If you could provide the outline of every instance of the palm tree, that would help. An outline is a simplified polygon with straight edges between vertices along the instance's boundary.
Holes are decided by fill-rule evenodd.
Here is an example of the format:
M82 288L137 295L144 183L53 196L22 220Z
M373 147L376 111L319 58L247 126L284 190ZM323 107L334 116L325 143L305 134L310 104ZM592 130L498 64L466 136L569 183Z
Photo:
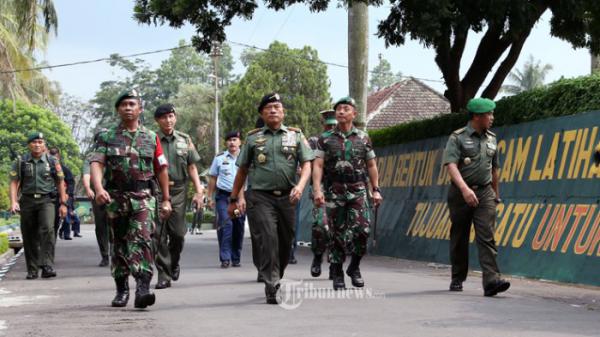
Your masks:
M513 84L506 85L502 86L502 91L511 94L516 94L543 86L545 78L549 71L553 69L552 65L546 64L542 66L540 60L535 60L532 54L529 57L525 64L523 65L522 70L516 69L509 74L508 78Z
M0 97L8 97L13 100L18 99L28 102L43 104L49 101L57 101L58 94L57 85L49 80L39 71L12 72L18 69L28 69L34 67L36 63L32 53L36 50L45 50L49 34L53 29L56 34L57 18L55 9L52 0L1 0L0 5Z

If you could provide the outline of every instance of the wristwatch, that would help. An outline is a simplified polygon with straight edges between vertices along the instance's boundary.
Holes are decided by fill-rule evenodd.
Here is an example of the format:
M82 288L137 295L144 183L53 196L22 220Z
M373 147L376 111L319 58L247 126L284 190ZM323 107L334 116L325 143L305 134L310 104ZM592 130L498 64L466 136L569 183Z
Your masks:
M373 187L373 192L377 192L381 193L381 189L378 187Z
M236 202L240 199L237 197L230 197L229 200L231 202Z

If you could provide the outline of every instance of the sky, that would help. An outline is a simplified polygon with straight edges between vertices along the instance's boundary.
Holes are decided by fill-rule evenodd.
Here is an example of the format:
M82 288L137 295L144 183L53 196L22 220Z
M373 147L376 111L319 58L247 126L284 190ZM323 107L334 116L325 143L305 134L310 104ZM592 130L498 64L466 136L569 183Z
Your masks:
M132 18L134 1L124 0L82 1L72 0L54 0L58 15L59 26L57 36L51 38L47 51L39 58L52 65L103 58L115 53L125 55L175 47L182 38L189 43L194 33L193 27L187 26L181 29L175 29L167 26L141 25ZM301 48L308 45L316 49L322 61L343 65L347 65L347 12L333 3L326 12L312 13L303 5L294 5L283 11L277 12L262 7L258 8L251 21L236 19L226 30L227 38L231 43L233 56L236 61L234 72L242 75L245 69L238 60L245 47L234 44L239 42L266 49L275 40L283 42L294 48ZM442 93L445 89L441 74L434 61L435 53L414 41L409 41L403 46L386 48L384 41L376 36L378 22L388 16L389 6L369 7L369 69L373 69L378 62L379 53L391 63L394 73L401 71L404 75L423 79L424 83ZM544 64L549 64L553 66L545 81L551 82L562 77L574 77L588 74L590 67L589 53L584 49L575 50L567 43L550 36L549 17L548 12L533 30L524 47L516 67L520 68L530 54ZM101 82L121 78L123 73L110 67L106 62L101 62L75 66L56 68L44 72L51 79L59 82L64 93L87 100L93 98ZM348 69L343 67L327 66L330 80L330 92L334 100L348 94ZM471 33L463 58L461 69L464 74L474 55L479 38ZM169 51L140 57L157 68L161 61L169 56Z

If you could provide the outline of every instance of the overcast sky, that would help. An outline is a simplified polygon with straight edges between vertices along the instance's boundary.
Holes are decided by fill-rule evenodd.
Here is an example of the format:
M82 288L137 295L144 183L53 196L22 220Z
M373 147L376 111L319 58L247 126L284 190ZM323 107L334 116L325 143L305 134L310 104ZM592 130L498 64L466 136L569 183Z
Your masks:
M167 26L153 26L139 25L132 17L134 1L118 0L86 1L53 0L57 8L59 23L58 36L52 38L47 51L41 58L51 65L106 57L113 53L124 55L174 47L181 38L189 42L194 32L193 28L173 29ZM280 13L260 7L251 21L237 20L226 30L228 41L249 44L266 49L273 40L285 42L291 47L300 48L306 45L316 48L322 61L347 65L347 12L333 5L327 12L313 14L302 5L295 5ZM378 21L386 17L389 11L388 6L370 9L369 17L370 25L369 58L370 70L376 65L380 54L391 63L394 72L401 71L404 75L431 80L424 82L442 93L444 88L440 73L434 61L434 52L413 41L401 47L385 48L384 42L375 36ZM548 74L547 82L563 77L574 77L588 74L590 66L589 53L584 49L575 50L567 43L549 36L549 17L548 13L538 24L527 41L517 65L521 66L530 54L541 61L553 65L553 70ZM120 75L105 62L54 69L45 73L52 79L59 82L64 92L85 99L92 99L102 81L118 79ZM334 100L349 93L347 68L328 66L328 72L331 83L330 92ZM479 39L471 34L463 59L462 72L466 70L474 54ZM236 60L235 73L243 74L244 69L238 59L244 47L232 44L233 55ZM166 52L141 57L156 67L170 53Z

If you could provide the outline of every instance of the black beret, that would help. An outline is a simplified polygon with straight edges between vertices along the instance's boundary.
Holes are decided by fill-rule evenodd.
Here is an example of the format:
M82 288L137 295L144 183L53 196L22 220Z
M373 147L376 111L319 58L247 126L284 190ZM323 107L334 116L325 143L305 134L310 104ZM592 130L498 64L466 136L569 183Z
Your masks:
M239 131L231 131L226 134L225 139L226 141L230 139L231 138L240 138L241 140L241 135Z
M175 113L175 109L173 105L169 103L165 104L163 104L157 107L157 108L154 113L154 117L157 118L169 113Z
M266 95L262 98L260 103L258 107L258 112L260 113L262 109L265 106L270 103L277 102L282 102L280 95L277 93L273 92Z

